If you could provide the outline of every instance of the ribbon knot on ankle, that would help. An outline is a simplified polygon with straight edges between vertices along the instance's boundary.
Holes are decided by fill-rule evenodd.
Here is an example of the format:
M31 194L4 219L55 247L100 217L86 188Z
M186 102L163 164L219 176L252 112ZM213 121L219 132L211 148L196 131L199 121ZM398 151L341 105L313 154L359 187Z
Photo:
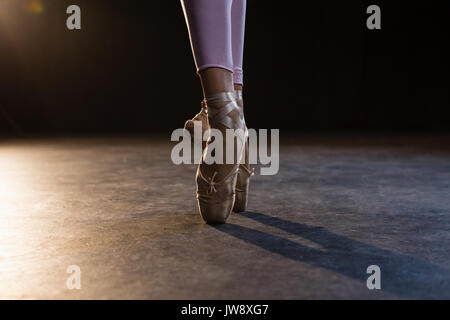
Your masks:
M241 169L242 167L246 172L250 178L251 177L254 176L255 172L255 168L251 168L246 166L247 165L241 165Z
M209 178L207 178L207 182L209 186L209 188L207 192L207 194L211 194L213 192L217 192L216 186L217 182L214 181L215 176L216 178L217 172L218 171L214 172L213 176Z

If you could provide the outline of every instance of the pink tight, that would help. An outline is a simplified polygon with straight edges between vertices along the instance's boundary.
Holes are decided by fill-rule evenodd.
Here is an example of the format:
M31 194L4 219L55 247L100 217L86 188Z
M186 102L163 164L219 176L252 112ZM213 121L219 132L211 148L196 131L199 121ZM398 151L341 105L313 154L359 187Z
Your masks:
M196 66L198 72L210 67L219 67L233 72L233 76L234 84L243 84L243 54L245 22L246 0L181 0L181 1L187 24L193 53Z

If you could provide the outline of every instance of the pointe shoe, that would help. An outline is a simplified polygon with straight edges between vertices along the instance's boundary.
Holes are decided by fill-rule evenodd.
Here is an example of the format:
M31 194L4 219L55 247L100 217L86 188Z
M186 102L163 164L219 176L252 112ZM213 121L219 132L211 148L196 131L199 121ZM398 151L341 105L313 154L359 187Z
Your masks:
M191 119L186 121L183 128L190 132L192 139L194 138L194 122L196 121L200 121L202 125L202 138L204 133L204 132L209 129L208 115L206 102L202 100L201 105L201 111L197 114Z
M245 125L240 115L238 106L233 92L222 92L206 98L206 102L208 110L208 119L212 129L219 129L223 134L227 128L236 130L239 129L245 134L240 142L242 147L236 150L236 163L230 164L206 164L204 160L209 151L208 148L211 142L210 138L203 153L202 159L198 167L196 177L198 206L201 215L204 221L209 224L220 224L225 223L233 208L235 200L235 189L239 164L243 155L243 145L248 134L245 130Z
M245 160L239 165L235 190L235 202L233 208L233 212L241 212L246 211L248 203L248 194L250 179L250 177L254 175L254 170L250 169L248 161L248 138L245 142L244 152L245 152L243 159ZM240 108L240 116L245 125L245 123L243 111L243 99L241 90L236 90L235 95L237 102ZM247 131L247 127L245 126L245 130Z

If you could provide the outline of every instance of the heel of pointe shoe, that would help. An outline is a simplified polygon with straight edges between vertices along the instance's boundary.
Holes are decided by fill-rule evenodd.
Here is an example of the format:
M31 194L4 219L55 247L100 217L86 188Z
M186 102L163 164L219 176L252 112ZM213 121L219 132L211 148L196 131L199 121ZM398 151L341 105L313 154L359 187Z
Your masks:
M184 125L184 129L188 131L190 134L192 139L194 139L194 133L195 123L197 122L201 122L201 130L202 138L204 133L208 130L209 126L207 118L208 117L206 104L205 101L202 101L201 106L201 111L197 114L191 119L187 120Z
M184 125L184 129L188 131L190 135L191 138L192 148L194 148L195 138L196 140L195 133L195 122L200 120L193 120L189 119L191 120L187 120ZM207 129L203 129L203 126L202 129L202 136L200 137L201 141L201 146L202 150L204 150L206 146L206 142L203 138Z
M192 120L187 120L184 125L184 129L188 131L190 134L192 138L194 135L194 121Z

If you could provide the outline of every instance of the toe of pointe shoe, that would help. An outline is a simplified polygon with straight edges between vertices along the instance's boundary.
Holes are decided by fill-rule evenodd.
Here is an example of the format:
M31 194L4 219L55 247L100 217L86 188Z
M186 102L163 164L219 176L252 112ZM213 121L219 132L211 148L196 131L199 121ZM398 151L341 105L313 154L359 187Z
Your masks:
M206 178L201 174L200 165L197 174L197 198L200 215L205 222L209 224L221 224L225 223L232 211L235 200L235 196L234 187L236 182L237 172L232 171L222 181L216 182L214 180L215 175L216 177L217 171L212 177Z
M254 171L248 168L248 166L240 165L239 170L237 176L235 192L235 201L233 209L234 212L242 212L246 211L248 203L249 180L252 175L253 177Z
M202 199L198 199L198 204L200 213L203 220L208 224L214 225L227 223L226 222L231 212L233 207L234 199L230 199L216 202L206 201L202 201Z
M240 192L236 191L234 207L233 205L233 211L237 213L246 211L247 207L247 196L246 192Z

